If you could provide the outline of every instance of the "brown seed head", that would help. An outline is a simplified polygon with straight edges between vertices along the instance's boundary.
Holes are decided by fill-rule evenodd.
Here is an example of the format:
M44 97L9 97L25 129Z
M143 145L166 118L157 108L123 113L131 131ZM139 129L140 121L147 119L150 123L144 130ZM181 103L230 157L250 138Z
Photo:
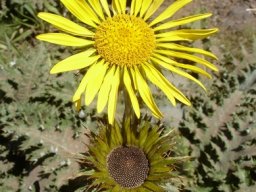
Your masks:
M143 151L140 149L136 147L131 146L129 147L119 147L112 150L108 156L107 160L107 164L109 173L114 180L120 185L125 188L134 188L139 186L143 184L148 175L149 169L149 164L147 159Z

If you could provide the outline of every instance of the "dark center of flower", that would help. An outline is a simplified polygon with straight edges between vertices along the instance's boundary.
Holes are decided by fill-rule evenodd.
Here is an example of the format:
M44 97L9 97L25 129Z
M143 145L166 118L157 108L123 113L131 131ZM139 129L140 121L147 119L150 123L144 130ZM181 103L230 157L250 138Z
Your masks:
M120 185L125 188L134 188L139 186L143 184L148 175L149 169L149 164L147 159L143 151L136 147L131 147L119 147L112 150L108 156L107 161L107 166L109 173L114 180Z
M111 64L122 66L131 66L143 63L149 59L155 47L155 37L153 31L143 19L130 15L123 14L119 14L102 22L97 29L95 35L95 47L100 55L108 62Z

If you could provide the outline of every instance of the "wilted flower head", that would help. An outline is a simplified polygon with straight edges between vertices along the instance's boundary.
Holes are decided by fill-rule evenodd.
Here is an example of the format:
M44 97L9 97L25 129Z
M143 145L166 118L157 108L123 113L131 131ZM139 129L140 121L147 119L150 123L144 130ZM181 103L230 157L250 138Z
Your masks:
M90 177L92 182L89 188L98 189L101 191L128 192L149 191L161 192L164 191L162 186L166 181L176 177L173 170L176 163L187 159L187 157L171 157L165 154L170 151L175 143L174 139L176 135L174 131L170 131L169 133L163 133L163 130L157 125L151 126L149 121L143 121L137 131L137 126L130 125L128 119L122 129L116 122L113 126L102 126L98 135L91 135L91 141L88 153L80 161L93 170L84 172L84 174ZM83 171L80 175L83 175Z

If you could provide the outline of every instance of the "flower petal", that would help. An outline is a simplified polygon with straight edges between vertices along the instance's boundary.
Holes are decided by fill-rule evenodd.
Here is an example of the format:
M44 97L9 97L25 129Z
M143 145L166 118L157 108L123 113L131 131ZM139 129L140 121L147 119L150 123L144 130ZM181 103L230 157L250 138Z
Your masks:
M176 66L180 68L189 69L189 70L203 75L209 78L211 78L211 75L205 71L198 67L193 65L180 63L176 62L173 60L165 56L158 54L153 54L154 57L159 59L165 62L174 66Z
M47 22L53 25L59 29L63 31L74 35L85 36L93 36L94 34L94 33L83 27L71 21L70 20L58 15L49 13L41 12L38 15L38 17Z
M72 102L76 102L79 101L80 103L80 108L81 106L81 96L84 91L86 86L88 82L86 76L84 76L77 89L73 96L72 100L74 101Z
M100 18L103 20L105 19L105 17L103 13L102 7L99 0L88 0L88 2L89 2L91 6Z
M109 93L111 88L111 84L114 74L114 73L116 69L116 67L112 66L114 67L111 67L109 71L107 73L102 84L100 89L98 93L97 110L98 113L102 112L106 105L109 99Z
M86 87L88 84L88 83L93 76L94 76L95 72L97 72L99 65L95 64L96 65L93 65L89 68L79 85L73 97L73 101L75 101L81 98L82 93L85 91Z
M211 16L213 14L209 13L205 13L207 14L201 14L190 16L175 20L172 20L168 22L164 22L164 23L157 26L152 29L155 31L163 30L178 26L193 22L199 20L207 18Z
M211 78L211 75L202 69L198 67L193 65L180 63L176 62L173 60L169 58L159 54L153 54L154 57L159 59L165 62L174 66L178 66L176 67L187 69L196 73L202 74L203 75L209 78Z
M123 78L124 84L126 88L128 93L131 100L131 103L133 107L135 113L138 118L140 118L140 110L138 100L135 93L134 94L134 89L132 88L132 84L130 76L128 71L126 67L124 69L124 74Z
M100 57L101 56L91 56L95 51L95 49L89 49L89 50L73 55L61 61L55 65L53 67L50 72L52 74L57 73L74 70L81 69L89 66L96 62Z
M170 37L174 35L174 36L178 36L185 39L194 40L201 39L209 36L217 32L218 30L217 28L214 28L210 29L184 29L178 30L162 33L161 33L154 35L158 38L162 38L162 39Z
M101 3L104 10L108 16L108 17L112 17L111 16L108 3L107 0L100 0Z
M191 42L191 40L187 38L185 38L175 34L171 35L166 37L158 38L157 37L156 42L166 42L181 41L187 41Z
M117 102L118 95L118 91L120 82L120 69L121 68L117 67L116 71L112 79L111 84L111 89L109 94L108 109L108 120L111 125L113 125L115 114Z
M119 2L121 6L122 13L125 14L126 9L127 5L126 7L127 3L127 0L119 0Z
M99 23L101 23L100 22L96 15L86 2L83 0L61 0L61 1L68 10L81 21L88 25L93 26L91 27L97 28L97 25L93 22Z
M146 65L142 65L143 68L145 72L147 77L150 81L161 89L165 94L171 103L175 106L176 106L176 102L171 90L169 88L161 79L160 77L151 72L151 71Z
M158 42L157 47L167 48L165 49L171 49L181 51L183 51L197 53L207 56L211 57L212 58L217 60L218 59L213 53L203 50L204 49L194 48L188 47L173 43L159 43Z
M140 17L143 17L145 13L148 9L152 2L152 0L143 0L141 7L140 14L139 13Z
M175 14L176 12L187 4L191 2L193 0L180 0L176 1L167 8L158 16L148 25L151 26L152 26L168 18L169 18Z
M164 0L154 0L149 8L146 13L144 17L144 20L146 20L155 13L156 10L160 7Z
M181 102L189 106L191 105L191 103L184 95L181 91L180 91L165 78L160 72L156 69L151 64L147 63L147 67L148 67L153 77L154 77L159 81L157 82L162 82L166 88L164 89L167 89L171 94L172 95ZM169 96L166 93L167 97Z
M141 8L142 4L142 0L136 0L135 3L134 12L134 14L136 17L139 12Z
M91 103L98 92L103 81L105 76L106 70L107 72L108 65L104 63L104 60L101 60L101 61L97 63L98 67L94 74L88 83L88 84L85 91L85 105L87 105L87 106Z
M198 80L194 77L186 72L183 71L175 67L160 60L155 58L151 58L152 62L153 61L159 65L171 71L173 71L173 72L185 77L195 82L200 86L206 91L206 89L204 85Z
M138 0L131 0L130 13L130 15L134 15L135 8L136 2Z
M138 90L142 99L152 112L154 116L158 118L162 118L163 116L162 114L156 105L153 99L152 95L148 86L146 82L139 71L138 68L135 68L133 72L132 70L132 74L134 71L135 75L135 81L137 85Z
M116 13L121 14L125 14L127 0L112 0L112 6Z
M137 16L137 15L139 12L142 5L142 1L144 0L132 0L130 12L131 15Z
M41 34L35 37L37 38L37 39L48 42L60 45L69 46L75 46L80 47L84 46L91 45L95 42L90 40L89 40L72 36L67 34L61 33L44 33L46 34Z
M177 52L169 50L156 50L154 51L161 54L168 55L174 57L180 58L192 61L197 63L202 64L211 69L214 71L218 71L217 67L211 63L201 58L190 54L179 52Z

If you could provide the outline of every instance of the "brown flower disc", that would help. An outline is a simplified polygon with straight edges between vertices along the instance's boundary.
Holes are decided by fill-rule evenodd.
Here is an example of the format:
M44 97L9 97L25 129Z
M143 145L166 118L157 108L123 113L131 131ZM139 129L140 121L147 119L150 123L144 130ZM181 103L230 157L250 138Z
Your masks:
M114 180L120 185L125 188L134 188L139 186L142 185L147 177L149 170L149 164L147 159L146 156L142 150L136 147L131 146L129 147L119 147L112 150L108 156L107 161L107 166L109 173Z

